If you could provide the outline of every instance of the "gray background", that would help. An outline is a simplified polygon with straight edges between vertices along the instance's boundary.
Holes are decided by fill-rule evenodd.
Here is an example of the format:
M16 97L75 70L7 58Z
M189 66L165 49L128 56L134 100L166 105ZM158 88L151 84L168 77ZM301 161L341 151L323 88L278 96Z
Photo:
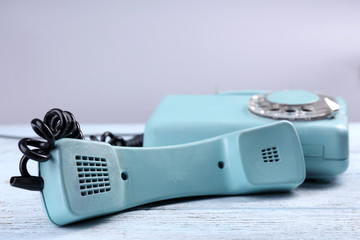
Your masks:
M0 0L0 79L1 83L0 106L0 124L27 123L34 117L42 118L50 108L59 107L73 112L80 122L130 123L145 122L160 100L167 94L211 94L215 91L259 89L302 89L319 91L348 100L351 121L360 121L358 108L360 83L360 1L202 1L198 0L188 1L27 1Z

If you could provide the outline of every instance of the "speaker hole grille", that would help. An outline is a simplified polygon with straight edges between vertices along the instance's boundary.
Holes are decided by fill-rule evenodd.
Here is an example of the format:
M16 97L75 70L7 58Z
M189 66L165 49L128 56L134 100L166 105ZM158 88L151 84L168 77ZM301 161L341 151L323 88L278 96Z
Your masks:
M261 150L262 156L262 158L265 163L269 163L278 162L280 161L280 155L278 147L274 146L273 147L265 148Z
M77 168L78 176L80 187L80 192L81 196L86 196L104 193L111 191L107 162L105 158L95 157L89 156L85 156L75 155L75 163Z

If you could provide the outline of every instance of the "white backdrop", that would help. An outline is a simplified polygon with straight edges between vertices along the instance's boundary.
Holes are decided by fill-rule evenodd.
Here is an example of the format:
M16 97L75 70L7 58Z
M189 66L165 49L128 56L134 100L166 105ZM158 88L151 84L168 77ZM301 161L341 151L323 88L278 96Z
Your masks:
M93 123L99 122L116 123L145 122L160 100L167 94L212 94L215 90L282 89L302 89L320 91L331 95L344 97L348 101L351 121L359 121L360 59L360 1L232 1L228 0L210 1L147 1L97 1L93 0L69 1L26 1L0 0L0 79L1 83L0 106L0 123L28 123L34 117L42 118L50 108L59 107L73 112L80 122Z

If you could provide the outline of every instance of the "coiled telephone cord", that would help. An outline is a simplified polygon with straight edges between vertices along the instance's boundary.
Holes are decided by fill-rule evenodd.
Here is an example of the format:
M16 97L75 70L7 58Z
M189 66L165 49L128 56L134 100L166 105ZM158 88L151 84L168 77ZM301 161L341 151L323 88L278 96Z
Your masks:
M21 139L18 144L20 150L23 154L22 158L20 159L19 168L21 176L16 176L11 178L10 181L11 186L17 187L29 190L41 191L44 186L44 182L42 178L38 176L31 176L27 169L27 163L30 159L39 162L47 161L50 157L50 151L55 148L55 141L64 138L84 139L84 137L79 124L72 113L55 108L47 112L43 121L37 118L33 119L31 122L31 126L35 133L43 139L25 138ZM121 136L116 136L110 132L106 132L101 135L100 141L106 142L113 146L142 147L143 139L143 134L136 135L131 140L124 140ZM90 140L98 141L98 139L94 136L90 136Z

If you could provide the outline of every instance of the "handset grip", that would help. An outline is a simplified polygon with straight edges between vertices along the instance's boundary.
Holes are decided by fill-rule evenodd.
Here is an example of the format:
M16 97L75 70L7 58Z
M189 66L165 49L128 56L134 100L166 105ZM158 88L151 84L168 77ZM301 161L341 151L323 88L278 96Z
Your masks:
M229 152L227 141L237 141L238 134L233 134L223 138L218 138L193 144L187 144L168 147L141 149L116 147L116 153L124 182L125 199L124 208L140 205L146 203L172 198L205 195L212 195L231 194L229 187L229 170L232 165L237 165L240 161L239 147L235 147L229 151L237 152L236 158L229 159ZM240 168L239 175L243 175Z

